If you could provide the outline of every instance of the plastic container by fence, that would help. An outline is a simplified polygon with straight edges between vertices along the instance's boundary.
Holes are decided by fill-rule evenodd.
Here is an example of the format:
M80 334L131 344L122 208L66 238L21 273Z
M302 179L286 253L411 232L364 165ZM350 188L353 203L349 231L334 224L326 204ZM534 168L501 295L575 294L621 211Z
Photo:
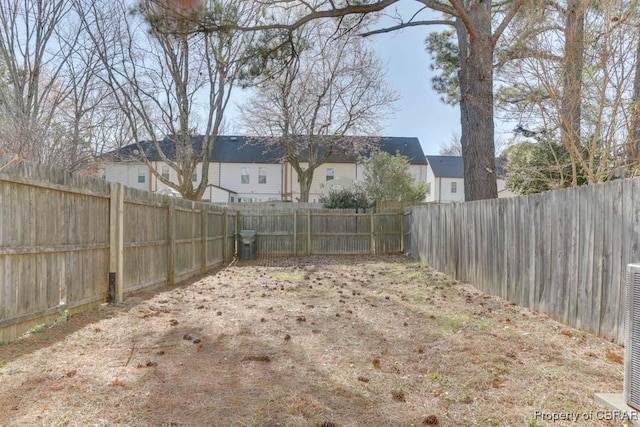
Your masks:
M256 238L256 234L257 234L255 230L239 230L240 239L240 258L244 260L252 260L256 258L257 247Z

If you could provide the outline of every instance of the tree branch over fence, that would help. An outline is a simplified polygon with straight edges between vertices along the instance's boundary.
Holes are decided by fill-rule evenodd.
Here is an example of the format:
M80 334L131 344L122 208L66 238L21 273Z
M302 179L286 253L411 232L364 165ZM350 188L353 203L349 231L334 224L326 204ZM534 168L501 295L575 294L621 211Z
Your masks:
M406 28L419 26L438 25L449 25L453 26L455 22L448 20L429 20L425 21L404 22L397 25L385 28L374 30L367 32L359 34L360 36L365 37L373 35L387 33L399 30Z

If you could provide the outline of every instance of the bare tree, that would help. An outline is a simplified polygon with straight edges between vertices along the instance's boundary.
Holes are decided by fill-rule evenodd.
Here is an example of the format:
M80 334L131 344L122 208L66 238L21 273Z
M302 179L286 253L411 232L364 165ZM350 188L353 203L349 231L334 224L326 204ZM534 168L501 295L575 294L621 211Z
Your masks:
M385 85L383 65L362 39L340 35L340 21L333 21L313 22L297 31L294 36L291 56L280 74L259 84L241 109L244 126L253 134L271 136L267 145L276 145L282 148L283 160L289 163L297 173L300 187L300 201L308 202L310 189L315 170L334 155L347 154L358 155L375 143L377 138L371 137L379 132L386 116L391 113L392 104L398 96Z
M521 0L494 4L491 0L450 0L446 2L435 0L415 0L424 6L423 10L430 9L444 13L445 19L420 21L418 12L405 21L400 16L398 25L368 33L369 34L394 31L410 26L439 24L454 26L458 38L460 69L459 77L461 97L460 105L461 111L462 142L466 185L465 190L466 201L497 197L496 172L494 152L493 81L493 58L496 45L508 25L525 1ZM351 3L337 3L331 0L321 0L309 2L281 0L265 3L270 13L263 14L260 21L251 26L242 26L217 19L206 8L190 9L183 15L190 18L193 25L184 31L208 33L229 29L244 31L262 31L272 29L292 31L315 19L343 17L354 14L358 15L378 12L396 4L400 0L385 0ZM291 18L291 15L276 12L301 7L305 12L297 18L281 20L282 15Z
M578 186L578 165L577 158L578 154L574 142L581 139L581 128L582 78L585 58L584 33L585 17L587 6L587 0L568 0L565 12L564 41L564 57L562 63L562 93L560 109L561 123L561 142L571 152L572 166L572 186Z
M447 142L441 143L439 151L439 155L448 156L462 156L462 147L459 135L455 132L451 135L451 139ZM495 151L496 157L505 148L507 144L504 138L500 137L496 137L495 142Z
M4 67L4 83L0 89L0 107L2 111L2 118L0 122L0 151L26 157L35 161L63 164L62 147L53 127L59 107L68 95L68 89L61 73L63 67L70 54L69 50L61 47L54 51L53 47L56 43L56 29L68 18L69 6L65 1L43 1L35 2L12 0L1 0L0 5L0 57Z
M103 141L97 142L97 119L100 115L98 111L108 97L97 76L100 64L96 55L88 45L80 24L80 19L69 1L34 1L0 0L0 61L3 71L0 87L0 152L22 156L33 161L56 165L72 171L84 170L90 164ZM101 131L112 127L113 122L103 120L110 115L103 114L99 124Z
M637 25L634 32L636 36L635 64L631 102L630 115L631 116L629 120L630 126L628 141L626 145L626 152L627 164L625 170L625 176L632 176L640 174L640 32Z
M546 143L561 145L567 154L557 165L565 174L567 170L564 164L568 158L570 179L560 175L560 185L602 182L628 171L633 156L625 156L632 127L632 75L634 59L633 53L636 41L638 16L636 3L613 0L602 3L597 7L591 7L587 2L574 0L567 4L549 3L544 7L521 14L512 29L513 35L519 35L519 40L500 53L501 68L499 72L505 82L499 97L502 109L537 133L543 130Z
M462 147L459 135L454 133L449 141L440 145L439 154L445 156L462 156Z
M104 68L103 80L115 96L120 110L124 113L135 141L139 144L141 158L160 182L178 191L187 199L200 200L208 183L210 157L216 137L220 132L231 91L243 72L248 59L247 53L255 34L231 30L194 34L184 31L191 24L177 15L167 15L166 20L151 26L146 24L157 18L159 7L169 7L169 3L142 1L132 15L125 0L99 4L92 1L76 0L75 4L83 19L85 31L89 33ZM258 12L249 2L231 0L217 3L213 8L217 18L239 25L246 25L253 20ZM145 154L151 149L156 152L164 163L176 171L177 182L166 179ZM201 146L194 145L192 137L196 132L204 137ZM193 184L192 175L199 170L199 184ZM148 139L150 145L142 144L143 139ZM166 26L171 26L172 30L168 32Z

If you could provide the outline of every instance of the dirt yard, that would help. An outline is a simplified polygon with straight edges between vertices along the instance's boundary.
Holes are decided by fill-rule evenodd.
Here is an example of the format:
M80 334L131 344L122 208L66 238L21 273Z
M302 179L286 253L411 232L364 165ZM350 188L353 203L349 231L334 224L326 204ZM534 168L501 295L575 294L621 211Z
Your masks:
M606 421L615 415L593 402L595 392L622 392L623 382L622 347L567 327L538 314L481 293L472 286L453 281L429 268L399 257L288 258L242 262L179 287L130 296L124 304L72 317L60 325L40 328L16 343L0 346L0 426L373 426L464 426L625 425L622 420ZM553 417L570 417L574 421L549 421Z

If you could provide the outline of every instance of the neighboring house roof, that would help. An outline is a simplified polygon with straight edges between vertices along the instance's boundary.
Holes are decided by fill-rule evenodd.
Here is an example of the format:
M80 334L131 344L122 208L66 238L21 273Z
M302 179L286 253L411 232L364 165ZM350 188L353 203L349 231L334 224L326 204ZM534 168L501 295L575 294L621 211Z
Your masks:
M267 144L267 138L259 137L235 136L218 136L211 154L210 161L232 163L279 163L283 157L281 145L276 144ZM427 163L418 138L412 137L368 137L382 150L395 155L397 151L408 158L411 164L426 165ZM139 144L131 144L101 156L106 160L115 162L140 160L140 146L149 161L162 161L155 144L151 141L143 141ZM159 142L162 152L171 159L175 158L175 146L170 139L166 138ZM358 159L351 154L331 156L327 162L354 162ZM201 149L204 136L192 136L193 149L198 153ZM364 138L348 136L344 139L355 138Z
M464 173L463 160L461 156L426 156L427 160L433 171L436 177L453 178L464 178ZM506 176L506 159L503 157L496 157L496 175L498 179Z
M217 136L209 161L244 163L271 163L278 162L281 157L280 151L265 145L249 143L250 138L242 136ZM140 147L149 161L162 161L158 148L154 142L149 140L131 144L106 154L102 157L108 160L117 162L137 160L141 159ZM176 156L175 145L171 139L165 138L157 143L164 155L173 160ZM196 153L200 153L204 137L199 135L191 137L193 148Z
M418 138L414 137L370 137L372 147L368 150L360 155L362 157L369 157L373 151L379 150L394 155L398 153L407 157L411 165L426 165L427 161ZM327 162L330 163L353 163L359 159L353 154L346 154L344 155L335 155L330 157Z
M394 155L398 152L407 157L411 164L418 165L416 164L425 165L428 163L418 139L414 137L386 137L380 139L380 149Z
M211 157L211 161L234 163L278 163L282 157L282 151L278 145L268 145L264 143L259 143L257 138L242 136L218 136L215 143ZM202 140L202 136L196 137Z
M427 161L436 177L443 178L464 178L464 174L463 161L461 156L426 156Z

